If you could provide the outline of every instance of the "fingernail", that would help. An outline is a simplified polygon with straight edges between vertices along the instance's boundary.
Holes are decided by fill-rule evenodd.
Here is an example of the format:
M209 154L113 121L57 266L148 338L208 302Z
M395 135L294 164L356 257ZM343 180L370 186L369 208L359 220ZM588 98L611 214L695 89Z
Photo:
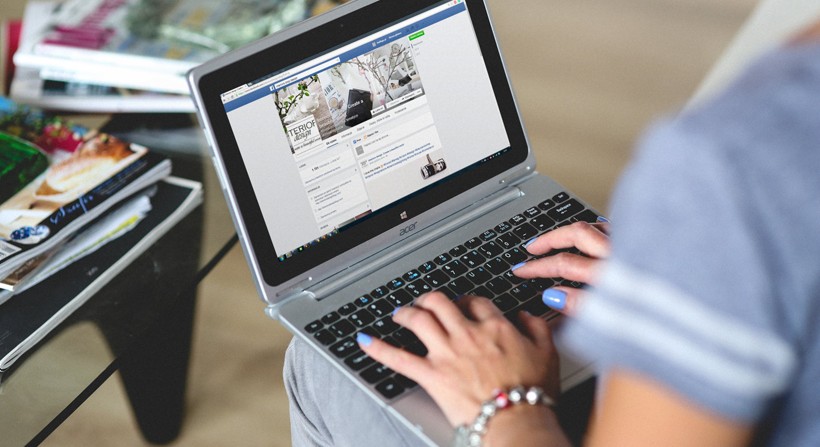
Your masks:
M537 240L537 237L530 239L524 246L525 249L529 247L529 246Z
M400 308L401 310L401 307L396 307L392 312L391 316L395 316L397 312L398 312Z
M514 271L519 268L527 264L525 263L527 262L521 262L511 267L511 271Z
M598 216L597 220L598 222L602 222L606 223L611 222L606 217L602 216Z
M360 332L358 333L357 334L356 339L359 344L363 346L370 346L373 340L372 337L364 333Z
M455 302L459 301L461 299L466 295L463 294L459 294L461 295L457 295L453 300Z
M551 288L544 291L542 295L542 299L544 304L555 310L563 310L566 304L566 293L557 289Z

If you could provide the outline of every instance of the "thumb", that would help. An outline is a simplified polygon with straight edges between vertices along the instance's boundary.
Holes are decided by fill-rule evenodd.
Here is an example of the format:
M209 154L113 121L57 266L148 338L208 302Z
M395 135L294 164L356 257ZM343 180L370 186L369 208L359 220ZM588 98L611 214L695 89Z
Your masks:
M543 302L549 307L566 315L573 316L582 298L583 290L569 287L554 287L544 290L542 295Z

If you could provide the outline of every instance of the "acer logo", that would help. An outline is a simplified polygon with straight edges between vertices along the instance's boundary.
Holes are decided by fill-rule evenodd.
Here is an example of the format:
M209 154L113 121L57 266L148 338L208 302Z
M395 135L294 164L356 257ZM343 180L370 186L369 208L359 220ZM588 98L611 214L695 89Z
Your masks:
M400 237L401 237L415 230L417 223L418 222L414 222L414 223L400 230Z

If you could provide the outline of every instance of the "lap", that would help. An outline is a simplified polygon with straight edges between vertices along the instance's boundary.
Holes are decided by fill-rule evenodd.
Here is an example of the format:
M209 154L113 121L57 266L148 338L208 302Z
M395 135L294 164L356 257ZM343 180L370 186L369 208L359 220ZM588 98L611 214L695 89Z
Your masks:
M410 446L419 444L417 437L329 362L303 341L294 337L286 352L284 376L290 403L292 442L294 446Z

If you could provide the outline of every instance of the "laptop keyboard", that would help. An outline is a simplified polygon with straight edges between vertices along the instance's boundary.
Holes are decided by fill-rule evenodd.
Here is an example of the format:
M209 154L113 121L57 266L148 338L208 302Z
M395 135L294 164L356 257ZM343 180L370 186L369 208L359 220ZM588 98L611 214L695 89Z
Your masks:
M394 308L411 304L416 297L435 290L441 291L451 298L467 294L488 297L511 321L516 322L518 312L522 310L549 320L558 314L542 303L541 291L556 285L579 287L584 285L559 278L525 280L517 277L509 270L513 265L535 258L522 247L531 239L552 229L578 221L597 222L598 215L587 209L577 200L562 192L475 236L366 294L360 296L303 328L315 337L325 348L386 398L391 399L416 386L415 382L377 362L360 350L355 339L356 333L361 331L380 338L388 343L422 356L426 355L427 349L413 333L391 321ZM546 256L562 251L578 251L572 249L555 251Z

